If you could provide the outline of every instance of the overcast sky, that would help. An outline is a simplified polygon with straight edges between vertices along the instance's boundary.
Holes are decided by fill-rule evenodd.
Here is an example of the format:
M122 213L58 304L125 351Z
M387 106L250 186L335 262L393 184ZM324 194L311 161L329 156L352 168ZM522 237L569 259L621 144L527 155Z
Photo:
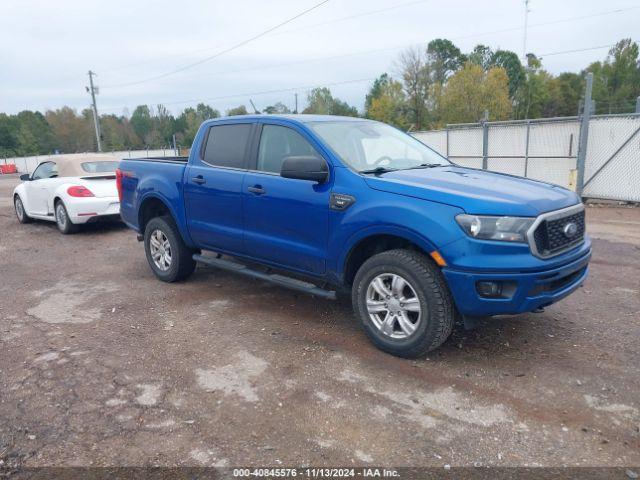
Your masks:
M452 39L465 53L478 43L523 53L524 0L333 0L270 34L229 53L176 74L130 86L118 85L145 80L199 61L270 28L316 4L321 0L177 0L3 0L0 21L0 111L14 113L24 109L45 111L67 105L79 110L89 105L87 70L95 70L100 91L98 106L100 113L122 114L126 107L131 113L137 104L165 104L174 114L203 100L221 111L253 100L259 109L279 100L293 108L295 90L303 108L308 87L327 85L338 96L361 109L371 79L386 71L395 74L394 62L403 47L425 43L437 37ZM607 48L553 55L543 54L610 45L627 36L639 41L640 7L638 0L530 0L528 50L543 56L543 66L551 72L576 71L606 56Z

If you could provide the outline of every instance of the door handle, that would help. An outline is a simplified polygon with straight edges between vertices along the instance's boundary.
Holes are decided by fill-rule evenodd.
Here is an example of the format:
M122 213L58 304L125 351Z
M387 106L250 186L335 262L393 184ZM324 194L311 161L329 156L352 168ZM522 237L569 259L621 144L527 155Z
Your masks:
M206 182L206 181L202 175L198 175L198 176L192 178L192 181L197 184L200 185L205 184Z
M259 185L253 185L255 186L248 187L248 191L257 195L261 195L267 192L266 191L266 190Z

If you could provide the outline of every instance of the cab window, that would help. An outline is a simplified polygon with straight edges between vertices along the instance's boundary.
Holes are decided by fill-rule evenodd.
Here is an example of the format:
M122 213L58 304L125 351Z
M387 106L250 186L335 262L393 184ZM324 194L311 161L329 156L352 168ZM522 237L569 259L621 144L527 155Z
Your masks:
M260 171L274 173L280 173L283 161L286 157L293 156L312 156L321 157L314 148L302 135L290 128L274 125L263 125L258 152L257 170Z
M32 175L32 179L35 180L51 178L54 178L58 176L57 165L53 162L45 162L38 166Z
M245 168L245 154L249 141L252 125L250 124L230 124L210 127L203 157L205 162L213 166L242 169Z

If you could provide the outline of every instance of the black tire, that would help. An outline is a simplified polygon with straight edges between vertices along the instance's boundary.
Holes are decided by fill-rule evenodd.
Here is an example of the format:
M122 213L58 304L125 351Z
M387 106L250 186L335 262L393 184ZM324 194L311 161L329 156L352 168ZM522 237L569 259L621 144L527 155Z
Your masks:
M172 218L168 216L152 218L145 227L144 242L146 256L151 269L157 278L165 282L174 282L186 279L192 274L196 267L196 263L192 257L195 252L185 244ZM169 245L170 261L166 269L162 269L154 260L152 256L152 247L151 242L152 236L158 231L166 237Z
M14 200L14 206L17 218L20 223L23 224L31 223L33 219L27 214L22 201L19 195L15 195Z
M419 357L443 344L450 335L454 326L456 310L450 292L438 267L426 255L410 250L398 249L380 253L366 260L356 274L352 289L352 301L355 312L371 341L381 350L400 357L411 358ZM410 334L405 333L398 322L393 324L392 335L408 335L404 338L394 338L381 330L370 317L367 307L367 297L370 285L377 276L387 274L396 275L407 281L415 296L412 300L418 299L421 312L415 317L414 331ZM403 303L395 303L394 308L402 307ZM387 315L383 311L378 318Z
M54 210L54 214L57 227L59 231L63 234L72 234L77 232L79 227L70 220L68 213L64 204L60 199L55 203Z

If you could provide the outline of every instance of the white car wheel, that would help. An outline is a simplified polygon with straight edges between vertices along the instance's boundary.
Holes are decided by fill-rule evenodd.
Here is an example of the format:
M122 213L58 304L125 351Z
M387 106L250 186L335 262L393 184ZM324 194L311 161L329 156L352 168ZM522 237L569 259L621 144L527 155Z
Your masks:
M76 225L72 223L67 211L63 203L60 201L56 203L55 212L55 217L57 226L61 233L66 234L74 233L77 229Z

